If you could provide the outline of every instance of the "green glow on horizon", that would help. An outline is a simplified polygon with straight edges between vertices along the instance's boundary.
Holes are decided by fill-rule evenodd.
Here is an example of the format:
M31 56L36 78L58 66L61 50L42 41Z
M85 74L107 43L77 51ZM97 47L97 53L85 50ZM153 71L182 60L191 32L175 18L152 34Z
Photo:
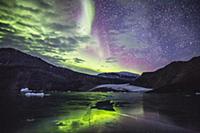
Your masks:
M95 13L95 9L94 2L91 0L81 0L82 8L82 14L80 19L80 23L81 33L86 35L90 35L92 31L92 29Z

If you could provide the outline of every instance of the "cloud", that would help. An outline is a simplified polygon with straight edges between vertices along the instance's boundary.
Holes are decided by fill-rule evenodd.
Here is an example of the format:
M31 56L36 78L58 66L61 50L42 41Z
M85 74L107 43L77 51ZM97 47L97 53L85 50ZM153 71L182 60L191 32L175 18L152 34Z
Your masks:
M40 13L41 10L35 8L27 7L26 7L22 5L17 5L16 7L22 10L30 11L31 12L36 13Z
M114 57L110 57L105 59L107 60L104 62L109 63L115 63L119 61Z
M54 29L56 31L60 31L64 32L68 30L70 30L76 27L74 25L70 25L57 23L52 23L48 25L50 29L51 28Z
M74 62L76 63L80 63L85 62L85 60L78 58L74 58Z
M28 0L1 0L0 3L0 47L11 47L19 49L27 53L35 55L43 58L49 61L54 64L64 66L71 66L77 69L79 67L73 64L79 64L85 62L85 60L76 57L79 55L78 49L84 44L92 41L90 36L80 34L78 25L75 21L74 15L78 12L79 8L78 9L79 0L68 1L64 0L53 0L49 1L43 0L36 0L32 1ZM87 71L92 71L91 69Z
M118 35L116 32L115 35L112 36L112 41L113 43L118 45L119 46L126 46L124 47L129 49L131 48L136 49L140 49L147 48L149 45L143 40L138 39L136 34L128 30L127 31L123 32L125 31L121 32L119 30Z
M72 65L68 64L70 65L66 65L67 67L72 69L73 70L80 72L83 72L91 74L95 74L100 73L92 69L88 68L81 67Z

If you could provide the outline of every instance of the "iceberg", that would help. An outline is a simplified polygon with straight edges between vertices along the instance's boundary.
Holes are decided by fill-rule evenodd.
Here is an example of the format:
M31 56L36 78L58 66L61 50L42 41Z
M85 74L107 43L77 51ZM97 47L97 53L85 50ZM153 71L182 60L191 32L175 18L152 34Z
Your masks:
M197 92L194 94L199 95L200 95L200 92Z
M31 90L28 88L23 88L21 89L20 90L20 91L24 96L29 97L39 97L50 96L50 94L46 94L42 92L38 92Z
M31 93L29 92L24 94L26 95L24 96L29 97L44 97L46 95L43 93Z
M22 93L26 93L31 92L33 91L28 89L30 88L23 88L19 91Z

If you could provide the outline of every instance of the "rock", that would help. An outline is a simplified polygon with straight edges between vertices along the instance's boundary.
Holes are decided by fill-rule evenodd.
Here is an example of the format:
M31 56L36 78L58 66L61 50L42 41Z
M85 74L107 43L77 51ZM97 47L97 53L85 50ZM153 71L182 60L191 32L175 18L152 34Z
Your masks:
M108 100L104 101L97 102L94 106L90 107L93 109L93 108L102 110L115 111L113 106L114 104L112 101Z

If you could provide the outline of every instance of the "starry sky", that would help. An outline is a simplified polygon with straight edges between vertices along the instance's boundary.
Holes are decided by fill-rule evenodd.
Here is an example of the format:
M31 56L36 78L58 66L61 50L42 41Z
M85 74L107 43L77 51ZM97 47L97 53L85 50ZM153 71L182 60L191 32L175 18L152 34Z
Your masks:
M0 47L11 47L19 49L25 52L42 58L47 61L56 65L69 68L78 71L91 74L102 72L128 71L140 74L145 71L153 71L168 64L173 61L182 60L187 60L195 56L200 56L200 4L199 0L0 0Z

